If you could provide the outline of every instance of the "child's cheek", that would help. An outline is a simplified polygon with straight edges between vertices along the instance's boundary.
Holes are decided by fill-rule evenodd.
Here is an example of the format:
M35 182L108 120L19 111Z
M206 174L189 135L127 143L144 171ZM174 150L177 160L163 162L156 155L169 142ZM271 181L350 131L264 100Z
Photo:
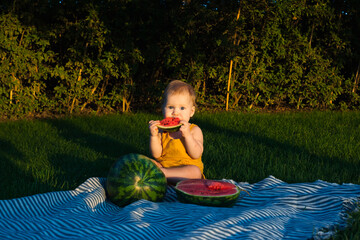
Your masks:
M168 109L165 109L164 112L164 118L169 117L170 117L170 113Z

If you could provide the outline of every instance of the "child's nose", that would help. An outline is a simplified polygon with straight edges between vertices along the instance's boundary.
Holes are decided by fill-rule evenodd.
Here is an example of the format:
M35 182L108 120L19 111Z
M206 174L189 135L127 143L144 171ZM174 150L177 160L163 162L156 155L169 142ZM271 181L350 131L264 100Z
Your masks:
M178 115L179 111L178 108L174 108L173 113L173 115Z

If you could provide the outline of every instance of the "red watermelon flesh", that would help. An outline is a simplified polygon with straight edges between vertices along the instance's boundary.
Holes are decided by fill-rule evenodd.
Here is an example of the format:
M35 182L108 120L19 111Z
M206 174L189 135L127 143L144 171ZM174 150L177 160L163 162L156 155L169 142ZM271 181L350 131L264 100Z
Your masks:
M238 192L238 191L237 187L233 184L224 181L208 180L202 180L200 181L196 179L193 179L189 180L183 181L177 185L177 189L181 190L187 193L192 195L207 196L224 196L234 194Z
M160 121L160 124L163 126L174 126L179 124L180 123L180 119L175 117L168 117Z
M180 119L175 117L168 117L160 121L160 125L158 125L158 128L163 129L165 131L170 132L174 132L179 131L180 128L182 124L180 123Z
M178 183L175 188L179 201L185 203L189 203L201 205L221 207L229 207L233 206L236 202L242 190L235 185L231 183L225 181L217 180L195 179L187 179L189 180L184 180Z

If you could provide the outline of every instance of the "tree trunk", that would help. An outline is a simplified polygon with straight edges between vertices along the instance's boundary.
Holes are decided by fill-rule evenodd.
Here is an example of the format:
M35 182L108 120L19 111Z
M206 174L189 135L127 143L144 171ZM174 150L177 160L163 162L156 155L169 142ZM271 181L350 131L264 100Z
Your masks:
M123 102L122 100L123 104L122 106L123 108L123 112L128 112L129 110L131 101L128 101L124 95L123 97Z
M229 96L230 88L231 79L232 71L233 60L230 60L230 65L229 76L227 88L227 92L226 105L226 111L228 111Z
M230 60L229 76L228 81L227 89L226 104L226 111L228 111L229 99L230 87L231 83L232 69L233 64L233 60ZM233 44L235 45L236 43L237 34L235 31ZM239 7L236 19L236 21L239 19L240 15L240 7ZM239 44L239 41L238 42Z
M312 27L309 43L309 48L310 50L311 46L313 35L315 25L313 22Z
M77 100L75 95L72 101L72 103L70 109L70 115L73 111L75 106L76 103L77 105ZM78 77L77 81L81 81L82 75L82 68L81 70L80 68Z
M356 74L353 87L352 92L355 93L357 89L359 81L360 75L360 61L359 63Z

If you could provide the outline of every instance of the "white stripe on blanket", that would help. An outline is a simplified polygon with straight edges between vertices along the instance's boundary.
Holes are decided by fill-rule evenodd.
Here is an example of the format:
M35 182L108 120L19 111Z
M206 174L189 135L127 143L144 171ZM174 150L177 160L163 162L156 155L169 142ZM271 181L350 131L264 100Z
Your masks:
M325 239L331 236L336 228L345 226L348 213L359 207L360 191L360 185L350 184L344 184L340 185L319 180L312 183L305 183L289 184L271 176L255 184L232 182L249 192L249 197L244 191L233 208L218 208L178 203L174 189L169 187L164 202L156 203L144 200L138 201L123 208L118 207L106 200L104 186L106 179L102 178L91 178L72 191L53 192L35 195L22 198L0 201L0 239L134 239L270 239Z

